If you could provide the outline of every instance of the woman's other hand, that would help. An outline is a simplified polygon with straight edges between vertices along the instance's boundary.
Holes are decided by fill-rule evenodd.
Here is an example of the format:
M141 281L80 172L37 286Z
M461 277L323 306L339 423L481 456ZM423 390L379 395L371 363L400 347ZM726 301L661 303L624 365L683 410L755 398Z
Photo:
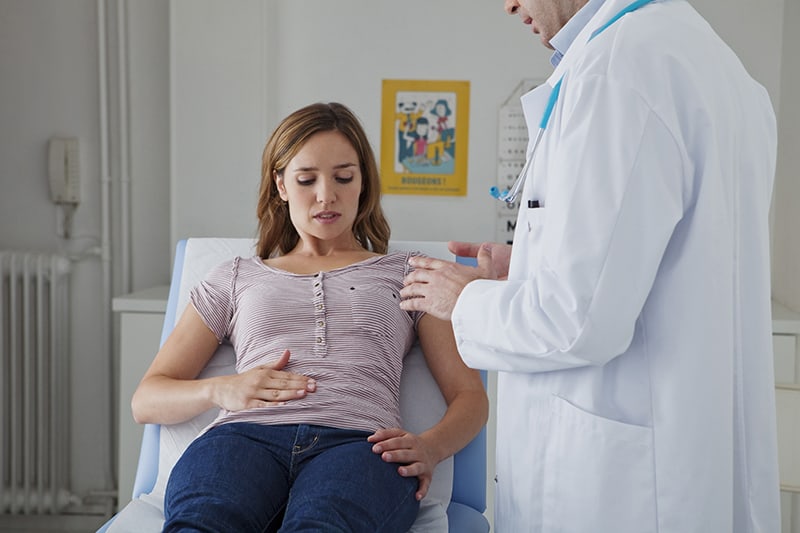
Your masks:
M424 498L430 487L434 469L441 459L437 455L433 447L420 436L400 428L390 428L379 430L369 437L368 441L373 443L373 452L379 454L385 462L399 463L398 472L403 477L417 476L419 480L419 485L416 495L418 501Z

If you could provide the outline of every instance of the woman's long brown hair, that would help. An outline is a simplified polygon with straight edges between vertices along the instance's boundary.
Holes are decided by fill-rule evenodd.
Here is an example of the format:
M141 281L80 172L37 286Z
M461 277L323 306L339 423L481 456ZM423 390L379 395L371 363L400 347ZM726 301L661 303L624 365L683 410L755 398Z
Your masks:
M333 102L312 104L293 112L280 123L270 137L263 151L261 181L257 210L258 224L258 240L256 252L263 260L279 253L286 254L298 244L299 236L290 219L288 205L280 198L274 176L281 176L288 164L313 134L334 130L343 134L349 141L358 155L362 177L362 189L359 199L358 213L354 222L353 233L359 244L368 250L383 254L387 252L390 230L380 204L381 189L378 169L373 151L362 126L356 116L344 105Z

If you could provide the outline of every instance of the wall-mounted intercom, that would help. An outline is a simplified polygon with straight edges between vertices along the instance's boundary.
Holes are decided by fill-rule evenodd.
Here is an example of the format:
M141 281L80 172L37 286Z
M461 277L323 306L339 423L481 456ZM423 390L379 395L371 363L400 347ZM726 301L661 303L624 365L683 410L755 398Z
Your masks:
M80 201L80 179L79 146L78 138L59 138L55 137L50 139L48 149L48 172L51 200L57 204L70 204L77 205Z

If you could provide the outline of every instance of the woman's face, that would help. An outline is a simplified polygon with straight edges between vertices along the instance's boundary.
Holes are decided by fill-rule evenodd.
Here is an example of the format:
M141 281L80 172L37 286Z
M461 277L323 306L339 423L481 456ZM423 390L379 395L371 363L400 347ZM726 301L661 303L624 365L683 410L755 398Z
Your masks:
M337 246L349 246L354 242L353 225L358 213L360 194L362 190L362 177L357 153L346 137L340 132L334 130L317 133L310 137L285 168L282 176L275 176L277 188L282 199L288 202L291 221L303 242L309 243L317 241Z

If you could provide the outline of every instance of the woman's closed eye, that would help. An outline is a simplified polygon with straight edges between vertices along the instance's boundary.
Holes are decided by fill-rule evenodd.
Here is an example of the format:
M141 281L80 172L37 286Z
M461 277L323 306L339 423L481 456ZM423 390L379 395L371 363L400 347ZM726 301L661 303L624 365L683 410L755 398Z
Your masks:
M317 177L307 177L301 176L296 179L298 185L303 186L308 186L313 185L316 181ZM345 184L349 183L353 181L354 177L353 175L348 175L346 176L338 176L334 178L337 183Z

